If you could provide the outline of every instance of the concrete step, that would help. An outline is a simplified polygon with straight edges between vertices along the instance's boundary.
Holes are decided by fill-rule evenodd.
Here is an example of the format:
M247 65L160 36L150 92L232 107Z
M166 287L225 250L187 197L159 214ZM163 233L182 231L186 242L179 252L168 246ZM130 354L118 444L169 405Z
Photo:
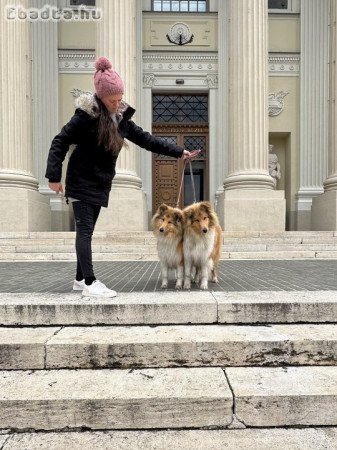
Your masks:
M278 427L300 425L308 426L325 425L336 425L337 421L337 366L332 367L310 367L258 368L254 367L240 368L226 368L226 375L234 396L234 409L237 419L246 426L253 427Z
M190 326L128 327L112 327L16 328L0 328L0 370L27 369L65 369L132 368L196 367L235 366L337 365L337 325L291 325L251 326L210 325L204 326Z
M70 253L47 253L43 252L33 253L25 253L27 252L20 253L0 252L0 261L70 261L76 261L76 256L75 251ZM140 253L93 253L93 261L137 261L141 260L148 261L158 261L157 253L153 253L153 254L143 251ZM227 255L225 255L224 260Z
M86 427L93 429L126 429L208 427L221 427L229 425L232 421L233 398L223 371L219 368L181 369L148 369L132 371L121 370L37 371L14 371L0 372L0 429L33 430L51 430L74 429Z
M217 450L221 449L236 450L337 450L337 428L322 428L306 429L289 428L274 429L214 430L186 430L144 431L118 431L56 432L24 433L0 436L0 449L5 450L21 450L25 449L34 450L48 449L53 450L85 450L89 449L100 450L137 450L141 449L152 450Z
M124 370L83 370L11 371L0 372L0 429L25 430L74 430L85 427L92 429L116 429L191 428L212 427L223 428L309 426L337 426L337 367L237 368L195 368Z
M257 252L253 251L239 252L222 252L220 258L222 260L230 259L241 260L292 260L316 260L337 259L337 251L328 251L267 251ZM33 253L0 252L0 261L20 262L33 261L76 261L76 256L75 252L69 253L47 253L43 252ZM157 252L153 253L147 253L143 251L140 253L93 253L93 261L158 261Z
M241 232L223 232L223 242L221 259L278 259L282 260L301 259L337 259L337 232L282 232L278 233L256 232L249 233ZM2 232L0 236L0 261L72 261L76 260L75 251L75 232L56 232L6 233ZM142 232L95 232L93 239L93 257L94 261L158 260L156 245L156 240L151 231Z
M151 253L156 254L157 250L155 245L151 244L146 245L124 244L123 245L119 244L101 245L93 244L92 249L93 253ZM30 245L16 246L14 251L17 253L75 253L75 249L74 244L50 245L36 245L30 242ZM3 248L0 247L0 251L5 252ZM8 253L12 253L9 250Z
M117 297L112 299L93 298L84 300L79 293L60 294L52 293L0 293L0 326L6 326L118 325L217 324L259 324L288 323L337 323L337 291L297 291L209 292L171 292L167 292L141 292L119 293Z
M337 252L337 244L323 244L319 243L305 244L282 243L278 244L267 244L263 243L259 244L254 243L250 244L243 243L237 244L229 244L225 243L222 247L222 253L245 252L317 252L332 251ZM74 243L64 244L49 243L45 244L30 242L22 245L15 243L11 245L0 245L0 252L4 253L75 253ZM134 253L157 254L156 243L140 244L127 244L115 243L95 244L91 245L93 253Z

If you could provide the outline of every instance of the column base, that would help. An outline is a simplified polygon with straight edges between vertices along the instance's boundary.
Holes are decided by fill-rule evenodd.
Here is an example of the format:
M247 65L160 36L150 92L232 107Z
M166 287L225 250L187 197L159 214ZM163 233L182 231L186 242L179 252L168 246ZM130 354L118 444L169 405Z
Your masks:
M328 191L324 193L314 198L313 198L311 214L312 218L312 231L337 231L337 191Z
M294 216L294 220L293 220L295 227L294 229L297 231L311 231L311 226L312 228L311 221L311 211L309 211L297 210Z
M0 231L8 232L11 231L15 232L24 231L50 231L51 221L51 217L49 199L45 197L37 191L19 188L0 188Z
M219 199L218 206L220 221L224 231L266 231L277 232L285 230L285 209L286 205L284 195L284 191L262 190L241 190L238 189L226 191Z
M312 203L314 198L320 195L324 192L322 188L301 188L297 194L296 209L296 218L295 222L296 226L296 230L306 231L310 231L312 226L311 213Z
M108 208L102 208L99 218L96 225L95 230L100 231L144 231L148 229L147 222L147 214L146 195L142 189L136 189L133 187L121 186L119 185L112 188L110 195L109 206Z
M51 219L51 231L59 232L66 231L75 231L73 210L71 205L66 205L64 201L60 198L55 196L50 197Z

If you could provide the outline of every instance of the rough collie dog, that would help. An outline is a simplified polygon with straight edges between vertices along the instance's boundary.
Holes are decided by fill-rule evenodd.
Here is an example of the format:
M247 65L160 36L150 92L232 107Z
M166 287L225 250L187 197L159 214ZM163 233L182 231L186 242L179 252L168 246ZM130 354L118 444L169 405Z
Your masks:
M208 279L210 278L212 282L217 282L218 264L220 256L222 242L222 231L216 214L209 202L203 201L187 207L183 210L184 220L184 240L183 247L185 271L184 284L184 289L190 289L191 285L191 278L196 277L195 281L200 285L200 289L204 290L208 288Z
M157 240L157 247L158 255L160 260L162 281L161 288L164 289L168 287L168 273L169 269L176 269L176 289L181 289L183 284L184 270L183 245L183 215L181 209L169 207L165 204L161 204L152 219L152 228Z

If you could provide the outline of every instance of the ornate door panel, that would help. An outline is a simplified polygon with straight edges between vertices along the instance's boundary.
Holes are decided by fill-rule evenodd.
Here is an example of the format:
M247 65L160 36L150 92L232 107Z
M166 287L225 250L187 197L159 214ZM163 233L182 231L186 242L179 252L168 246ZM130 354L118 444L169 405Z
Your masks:
M165 203L170 206L175 206L177 199L177 191L176 191L179 180L179 173L180 175L179 164L177 159L154 154L153 159L153 211L155 211L161 203ZM178 136L157 135L161 137L161 138L173 143L178 144Z
M195 188L196 201L208 199L208 161L207 157L208 139L208 126L203 125L199 126L181 125L176 126L156 125L153 129L153 133L157 136L176 144L188 150L201 149L200 157L192 162L193 179ZM184 160L153 154L153 213L161 203L165 203L175 208L179 192L184 164ZM187 163L185 170L179 207L183 207L193 203L194 199L192 179L189 166Z

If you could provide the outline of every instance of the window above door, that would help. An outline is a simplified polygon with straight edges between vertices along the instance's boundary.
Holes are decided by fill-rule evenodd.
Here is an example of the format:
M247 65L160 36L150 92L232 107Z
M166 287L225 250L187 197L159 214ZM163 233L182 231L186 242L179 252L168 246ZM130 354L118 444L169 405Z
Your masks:
M208 96L203 94L195 95L161 95L155 94L153 97L153 123L179 123L183 122L188 123L208 123Z
M209 12L208 0L152 0L152 11L159 12Z

